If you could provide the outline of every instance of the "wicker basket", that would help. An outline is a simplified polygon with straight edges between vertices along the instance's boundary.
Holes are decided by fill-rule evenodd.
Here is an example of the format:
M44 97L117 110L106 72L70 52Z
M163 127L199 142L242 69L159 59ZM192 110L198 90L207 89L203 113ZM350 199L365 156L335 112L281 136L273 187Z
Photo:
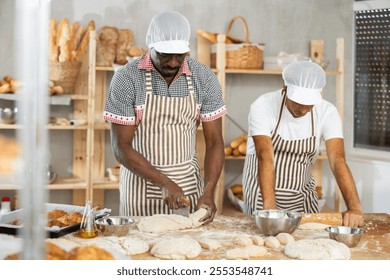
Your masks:
M67 62L50 62L49 67L49 79L53 81L57 85L62 86L65 94L70 94L74 93L76 81L80 71L81 62L77 61L71 61Z
M243 23L245 30L245 40L243 43L231 44L226 44L226 69L262 69L263 65L263 54L264 44L252 43L249 40L249 33L248 26L246 21L243 17L239 16L235 16L230 22L228 27L227 36L232 37L230 33L234 23L239 19ZM211 45L211 67L214 68L216 67L216 45Z

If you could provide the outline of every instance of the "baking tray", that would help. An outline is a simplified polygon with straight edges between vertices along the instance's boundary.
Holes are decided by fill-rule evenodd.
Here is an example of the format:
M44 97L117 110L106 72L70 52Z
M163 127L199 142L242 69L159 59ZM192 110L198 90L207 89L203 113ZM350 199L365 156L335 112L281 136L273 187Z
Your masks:
M19 210L12 211L0 217L0 233L3 233L13 235L21 235L21 230L23 225L12 225L8 223L17 219L21 219L23 209L17 209ZM65 227L60 228L57 226L50 227L46 227L48 234L49 238L58 238L67 234L77 231L80 227L81 222L73 225ZM62 210L66 212L78 212L83 214L85 208L84 206L80 206L64 204L60 204L46 203L46 213L55 210ZM107 215L111 213L111 209L105 208L97 211L95 215L95 219L97 219Z

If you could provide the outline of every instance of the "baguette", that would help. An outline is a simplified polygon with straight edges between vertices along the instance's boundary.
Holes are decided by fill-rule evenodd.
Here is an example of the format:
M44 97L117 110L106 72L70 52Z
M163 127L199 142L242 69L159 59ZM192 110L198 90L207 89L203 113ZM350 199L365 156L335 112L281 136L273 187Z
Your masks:
M64 23L64 24L62 27L61 34L58 43L60 50L59 58L59 62L65 62L70 60L70 57L71 55L68 43L70 41L71 37L70 25L68 23Z
M85 31L80 43L76 51L75 60L77 61L81 61L84 54L87 48L89 42L90 36L90 31L95 30L95 23L92 19L88 24Z
M57 30L55 34L56 34L56 45L58 46L60 45L59 42L61 38L64 25L67 24L69 25L69 22L67 18L62 18L64 19L61 19L57 27Z
M53 62L57 62L58 60L58 47L56 37L56 21L55 19L51 19L50 23L49 34L49 61Z
M1 86L0 87L0 93L10 93L15 91L11 84L7 83Z
M224 148L224 151L225 155L230 156L228 155L232 155L233 150L234 149L229 146L228 146Z
M73 45L74 43L74 57L76 53L76 51L78 48L81 41L82 37L83 34L85 29L83 25L80 25L77 29L77 31L75 31L74 41Z

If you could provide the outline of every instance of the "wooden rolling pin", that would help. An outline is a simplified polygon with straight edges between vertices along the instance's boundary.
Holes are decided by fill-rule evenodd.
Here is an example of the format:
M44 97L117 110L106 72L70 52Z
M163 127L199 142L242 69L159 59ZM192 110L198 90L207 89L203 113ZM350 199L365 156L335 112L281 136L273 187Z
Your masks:
M340 213L303 213L302 216L301 220L301 224L306 223L319 223L338 226L343 224L342 223L342 214Z

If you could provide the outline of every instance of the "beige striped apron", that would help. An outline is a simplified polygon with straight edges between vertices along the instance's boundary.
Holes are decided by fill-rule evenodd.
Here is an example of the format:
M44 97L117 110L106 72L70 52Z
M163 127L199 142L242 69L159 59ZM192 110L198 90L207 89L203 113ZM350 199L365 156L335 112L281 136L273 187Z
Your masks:
M308 213L314 213L318 212L318 198L315 189L315 181L311 173L311 167L315 160L316 148L316 141L314 125L313 110L311 112L311 120L312 136L306 139L292 140L285 140L277 133L281 118L286 97L285 93L284 95L276 127L271 133L271 137L274 150L275 186L276 205L278 209L289 210ZM258 179L258 162L256 154L246 156L244 167L243 182L244 188L245 212L248 214L253 214L254 210L259 210L263 209L263 204Z
M189 97L167 97L152 94L151 71L146 70L146 101L142 119L136 130L133 142L133 148L139 152L158 170L180 186L191 201L190 211L193 212L199 198L203 192L203 182L200 172L200 167L196 152L196 141L197 119L196 98L191 78L186 75L189 92ZM173 211L164 203L161 188L137 176L122 166L120 172L120 215L141 216L148 216L156 214L169 214Z

